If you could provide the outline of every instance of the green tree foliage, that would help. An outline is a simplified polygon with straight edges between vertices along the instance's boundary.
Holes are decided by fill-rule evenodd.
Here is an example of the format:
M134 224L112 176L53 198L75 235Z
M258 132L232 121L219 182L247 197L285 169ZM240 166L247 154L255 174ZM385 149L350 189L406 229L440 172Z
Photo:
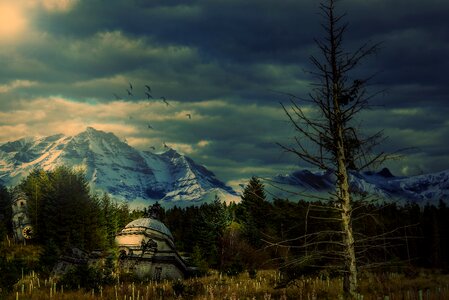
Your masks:
M51 171L35 170L26 178L21 182L20 187L26 194L29 200L29 212L33 225L35 225L35 233L37 242L45 245L53 242L59 250L63 250L69 247L77 247L88 250L99 249L103 249L107 244L108 236L101 222L102 214L100 202L90 194L88 183L85 178L83 173L62 166Z
M131 214L128 205L125 203L118 203L110 198L110 196L105 192L99 200L100 216L100 223L103 227L106 234L106 241L108 247L114 247L115 243L115 235L127 225L131 221L135 218L139 217L139 213L135 212L134 214Z
M237 216L239 220L243 225L243 235L251 245L258 248L262 246L262 233L267 230L266 216L270 211L270 206L266 199L266 195L264 190L264 186L257 177L252 177L245 187L241 197L242 199L240 208L237 212Z
M0 243L0 299L3 299L1 293L3 289L10 290L17 281L21 278L22 274L27 274L32 270L39 270L39 259L41 250L41 247L34 245L29 245L25 246L21 244L17 245L8 242L5 240Z
M194 246L197 244L198 236L194 228L196 228L200 218L200 207L194 206L187 207L182 209L176 206L171 209L167 211L163 221L171 231L174 237L177 249L181 251L192 253L194 252Z
M223 260L224 256L223 238L226 227L230 224L231 220L229 212L225 204L216 196L213 202L214 203L201 205L200 214L195 227L196 234L198 235L197 244L202 250L209 265L220 269L224 264Z
M12 216L11 199L10 195L8 191L4 186L0 185L0 241L2 241L6 236L7 235L11 236L12 234L12 225L11 220Z
M60 283L62 285L68 289L73 290L78 290L79 288L83 288L88 291L91 291L92 289L99 290L104 283L108 281L101 270L93 266L89 266L86 264L82 264L70 270L61 278Z
M326 271L332 274L333 268L323 270L323 266L338 263L338 257L323 257L305 261L300 259L325 249L332 250L333 245L319 242L328 239L324 236L310 235L306 233L325 232L333 228L333 224L322 220L329 220L330 214L324 203L303 201L293 202L283 199L275 199L271 202L266 201L268 212L262 216L265 228L263 245L259 249L249 243L244 234L244 220L237 216L243 211L243 202L229 206L217 203L185 208L174 208L167 210L164 222L172 232L179 249L191 253L192 262L204 271L208 268L217 268L225 272L234 270L268 268L278 267L290 263L289 268L282 269L285 281L295 277L295 273L301 275ZM372 270L375 265L377 270L409 270L415 267L431 267L449 271L449 231L449 210L443 202L437 207L430 205L421 208L416 204L408 204L404 206L388 205L380 206L354 202L353 231L360 238L356 248L361 270ZM235 221L230 221L234 210L236 215ZM214 219L221 220L214 224Z

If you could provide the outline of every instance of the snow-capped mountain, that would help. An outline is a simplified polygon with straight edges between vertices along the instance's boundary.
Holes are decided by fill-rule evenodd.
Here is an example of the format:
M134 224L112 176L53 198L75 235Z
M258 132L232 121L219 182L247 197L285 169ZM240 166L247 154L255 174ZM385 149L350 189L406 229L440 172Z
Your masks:
M159 154L137 150L121 140L112 133L107 133L89 127L83 132L74 136L65 136L60 134L47 137L31 138L26 138L0 145L0 181L5 185L14 186L36 166L46 170L62 165L83 169L92 187L96 190L106 191L116 197L131 201L141 202L158 200L163 205L169 206L174 205L182 206L206 202L218 195L222 200L229 201L238 199L237 195L234 190L218 180L212 172L197 164L191 159L171 149Z
M378 172L365 172L361 173L353 172L350 173L350 187L352 191L373 195L380 201L391 202L402 204L409 202L415 202L423 206L428 203L437 205L441 199L449 204L449 170L436 173L407 177L396 177L386 168ZM286 175L279 175L274 177L270 188L275 195L277 190L280 191L280 197L307 199L308 194L312 200L314 196L324 197L328 197L328 193L334 190L336 180L335 175L322 171L299 170ZM294 196L300 194L300 196Z

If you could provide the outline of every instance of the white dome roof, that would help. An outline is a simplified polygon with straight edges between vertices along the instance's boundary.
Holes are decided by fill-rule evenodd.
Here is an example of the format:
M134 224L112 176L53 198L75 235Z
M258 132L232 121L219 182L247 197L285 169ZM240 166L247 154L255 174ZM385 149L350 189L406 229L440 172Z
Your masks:
M136 228L140 228L151 229L157 231L166 235L171 239L173 240L173 237L169 229L161 222L155 219L149 218L140 218L135 220L134 220L125 226L125 230L127 229Z

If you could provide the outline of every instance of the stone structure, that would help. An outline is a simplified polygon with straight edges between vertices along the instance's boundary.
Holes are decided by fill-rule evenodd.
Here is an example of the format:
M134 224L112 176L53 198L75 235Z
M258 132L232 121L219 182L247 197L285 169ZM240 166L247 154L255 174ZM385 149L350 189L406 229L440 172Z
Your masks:
M29 240L33 238L33 228L30 219L28 215L28 208L27 204L28 200L26 196L23 192L19 191L15 191L13 194L12 205L12 219L13 231L15 239L20 242L21 241Z
M140 278L149 278L154 280L169 279L180 279L186 277L188 270L184 261L178 253L175 248L172 234L166 226L155 218L145 217L130 222L121 232L116 235L116 241L120 251L119 266L122 272L131 273Z

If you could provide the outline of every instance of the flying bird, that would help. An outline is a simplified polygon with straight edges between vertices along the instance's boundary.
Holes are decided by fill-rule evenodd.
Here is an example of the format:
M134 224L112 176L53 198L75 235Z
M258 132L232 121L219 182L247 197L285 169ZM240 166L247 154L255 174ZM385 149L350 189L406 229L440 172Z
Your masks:
M129 96L133 96L133 95L130 90L126 89L127 92Z
M153 129L153 127L149 124L148 123L148 128L151 129Z
M147 87L148 92L151 92L151 87L149 85L145 85L146 89Z
M147 92L145 92L145 94L147 97L147 99L153 98L152 95Z
M134 89L133 88L132 84L129 82L129 83L130 90Z
M186 114L186 115L190 120L191 118L191 114Z

